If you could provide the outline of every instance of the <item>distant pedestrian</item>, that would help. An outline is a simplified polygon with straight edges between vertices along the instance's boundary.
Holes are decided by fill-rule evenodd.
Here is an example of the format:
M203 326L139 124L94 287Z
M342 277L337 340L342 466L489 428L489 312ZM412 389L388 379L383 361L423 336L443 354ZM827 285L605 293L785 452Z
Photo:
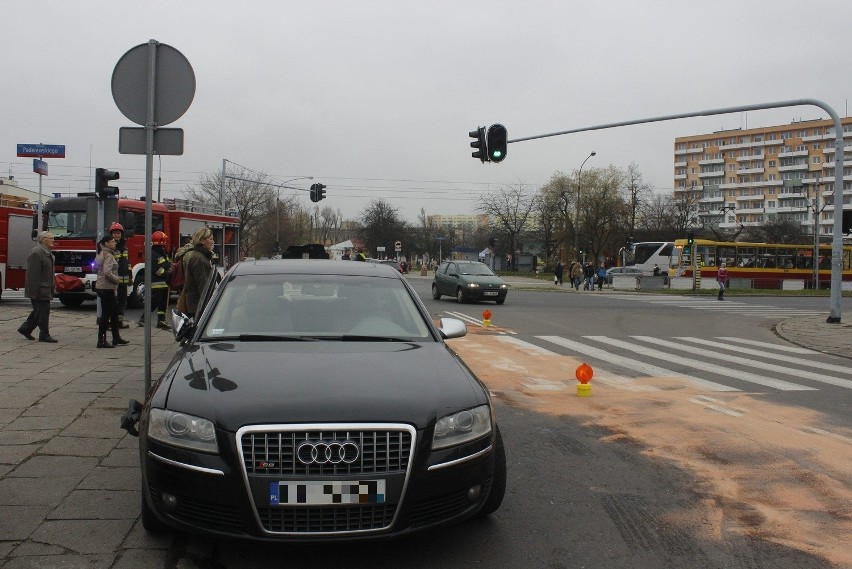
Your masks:
M719 285L719 290L717 299L721 301L724 300L723 296L727 286L728 276L728 271L726 267L726 263L722 262L719 267L716 279Z
M661 271L658 265L656 263L653 268L653 276L659 276L661 273Z
M560 259L557 259L555 268L554 269L554 284L562 287L563 281L564 268Z
M102 314L99 324L97 348L113 348L118 345L128 344L129 342L121 338L119 332L119 312L117 294L120 278L118 274L118 262L115 257L116 239L110 234L105 236L99 241L100 251L94 260L97 271L97 294L101 304ZM108 326L112 334L112 344L106 340L106 333Z
M571 266L571 270L570 272L572 280L573 285L575 290L579 290L579 287L583 278L583 268L580 262L574 261Z
M605 265L602 263L598 269L597 276L598 290L602 292L603 285L607 278Z
M192 237L192 248L184 254L182 260L184 268L185 281L182 293L186 309L185 314L194 317L198 309L207 281L213 270L212 262L215 239L211 229L204 227L195 231Z
M593 290L593 279L595 274L595 270L593 264L588 261L583 269L584 281L584 290Z
M32 333L37 326L39 330L39 341L50 343L58 342L49 334L50 303L54 295L54 256L50 250L54 242L54 237L52 233L43 230L38 237L38 243L33 249L28 257L25 281L25 296L31 300L32 310L27 320L16 330L29 340L34 340Z

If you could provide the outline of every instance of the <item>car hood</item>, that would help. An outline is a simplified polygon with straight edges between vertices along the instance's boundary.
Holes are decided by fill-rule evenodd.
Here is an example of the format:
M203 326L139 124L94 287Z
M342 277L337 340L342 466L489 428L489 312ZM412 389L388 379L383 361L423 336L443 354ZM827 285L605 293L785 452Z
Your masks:
M167 373L167 408L210 419L220 428L233 432L242 426L251 424L329 422L403 422L423 428L446 414L485 403L487 399L485 389L456 357L441 343L359 342L319 341L315 342L225 342L193 345L186 348Z
M465 275L461 275L461 281L477 283L481 286L500 287L504 282L500 277L492 276L483 276Z

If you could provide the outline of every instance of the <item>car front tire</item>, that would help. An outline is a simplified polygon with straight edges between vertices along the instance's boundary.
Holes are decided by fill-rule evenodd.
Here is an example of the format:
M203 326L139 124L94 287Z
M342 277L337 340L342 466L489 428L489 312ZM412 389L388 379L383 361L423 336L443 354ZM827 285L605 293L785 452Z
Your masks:
M499 298L501 299L497 299L496 302L497 305L503 305L505 302L505 298Z
M441 295L438 290L437 285L433 283L432 286L432 295L433 299L438 300L440 300L441 296Z
M458 288L457 291L456 296L457 302L461 304L465 303L465 300L464 293L462 288Z

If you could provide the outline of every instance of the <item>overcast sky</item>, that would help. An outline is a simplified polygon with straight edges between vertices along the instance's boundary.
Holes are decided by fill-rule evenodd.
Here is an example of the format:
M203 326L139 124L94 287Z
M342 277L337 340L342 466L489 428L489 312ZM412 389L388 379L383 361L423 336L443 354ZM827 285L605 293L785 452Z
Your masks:
M43 179L45 193L89 191L94 167L120 170L122 194L137 198L145 190L145 156L118 154L118 128L135 125L118 110L110 92L113 69L125 51L153 39L180 50L193 67L198 88L189 110L169 127L185 129L184 155L155 158L154 182L162 167L162 197L177 197L203 174L221 170L223 158L279 181L308 175L328 186L326 204L354 218L374 196L386 199L412 222L422 208L429 214L474 213L480 194L508 184L543 185L556 171L574 172L592 150L598 153L584 168L638 164L645 182L666 193L673 187L673 138L719 130L828 118L822 110L808 106L656 123L510 144L503 164L483 164L471 157L467 132L480 125L505 124L512 139L602 124L741 105L809 98L821 100L845 117L852 88L850 29L852 2L787 0L645 1L330 1L88 1L3 2L3 77L0 134L0 176L14 175L25 188L39 189L30 158L16 158L17 143L65 144L66 158L49 160L49 175Z

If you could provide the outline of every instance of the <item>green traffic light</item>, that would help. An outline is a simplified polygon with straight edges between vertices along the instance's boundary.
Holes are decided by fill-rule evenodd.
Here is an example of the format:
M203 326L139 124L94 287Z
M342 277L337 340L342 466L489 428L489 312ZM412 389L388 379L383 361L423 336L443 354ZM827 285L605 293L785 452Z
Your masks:
M495 151L493 152L492 153L492 158L498 159L503 156L501 151Z

